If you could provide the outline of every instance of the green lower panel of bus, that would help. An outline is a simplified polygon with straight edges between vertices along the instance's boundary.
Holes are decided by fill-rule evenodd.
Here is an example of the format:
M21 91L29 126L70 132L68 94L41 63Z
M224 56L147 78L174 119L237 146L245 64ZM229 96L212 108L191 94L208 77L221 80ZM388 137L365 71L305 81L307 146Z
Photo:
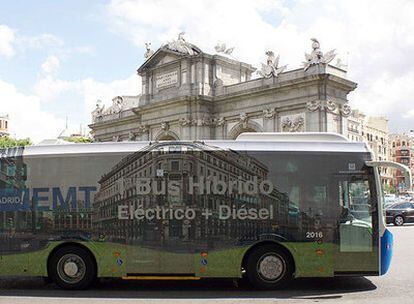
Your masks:
M50 242L46 248L40 250L14 254L6 254L1 256L0 265L0 275L16 275L39 276L47 276L47 264L48 258L54 249L64 242ZM123 256L125 253L125 246L121 244L116 244L100 242L78 242L88 248L94 255L97 261L99 277L120 277L126 274Z
M295 277L326 277L333 276L333 271L332 244L302 243L295 243L280 243L290 251L294 259L296 268ZM207 260L207 265L203 265L203 258L201 254L195 255L196 275L202 277L241 277L240 270L244 256L250 247L243 247L241 248L236 248L219 251L213 251L204 259Z
M156 256L159 262L159 272L166 274L191 273L200 277L240 277L243 258L251 246L236 247L228 249L191 253L178 253L129 245L101 242L78 242L90 250L96 256L99 277L121 277L135 271L130 271L128 264L135 260L131 252L137 252L140 259L144 260ZM333 245L328 243L324 244L319 244L312 242L288 242L280 244L287 248L292 254L296 266L295 277L326 277L333 276ZM50 253L63 242L50 242L47 247L41 250L23 253L2 255L0 262L0 275L47 276L47 261Z

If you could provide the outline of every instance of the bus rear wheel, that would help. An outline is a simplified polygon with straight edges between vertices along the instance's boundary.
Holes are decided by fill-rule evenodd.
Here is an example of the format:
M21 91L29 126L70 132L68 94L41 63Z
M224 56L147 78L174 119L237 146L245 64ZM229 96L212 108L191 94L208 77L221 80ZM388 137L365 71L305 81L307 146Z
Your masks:
M66 246L57 250L50 259L49 264L49 276L55 283L55 284L64 289L68 289L72 290L77 289L86 289L93 283L96 278L96 268L94 260L90 253L86 250L77 246Z
M294 266L288 254L284 251L272 245L265 245L267 246L260 247L254 250L249 256L247 262L247 275L249 280L254 287L260 289L276 289L287 285L290 281L292 279Z

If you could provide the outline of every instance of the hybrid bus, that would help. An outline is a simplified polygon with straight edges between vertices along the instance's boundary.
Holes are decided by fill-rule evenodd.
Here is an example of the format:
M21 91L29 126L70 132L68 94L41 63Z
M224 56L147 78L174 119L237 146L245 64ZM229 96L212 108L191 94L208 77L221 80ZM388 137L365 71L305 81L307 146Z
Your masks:
M0 150L0 276L34 276L47 277L64 289L85 289L97 278L114 277L129 280L173 279L180 280L198 280L204 278L247 278L256 288L269 289L283 286L293 278L316 277L382 275L386 273L390 263L392 250L392 234L385 228L382 212L382 191L378 166L393 166L406 173L406 185L411 185L410 171L403 165L390 162L375 162L371 151L364 143L350 142L342 136L328 133L285 134L281 133L244 133L236 140L226 140L100 143L32 146Z

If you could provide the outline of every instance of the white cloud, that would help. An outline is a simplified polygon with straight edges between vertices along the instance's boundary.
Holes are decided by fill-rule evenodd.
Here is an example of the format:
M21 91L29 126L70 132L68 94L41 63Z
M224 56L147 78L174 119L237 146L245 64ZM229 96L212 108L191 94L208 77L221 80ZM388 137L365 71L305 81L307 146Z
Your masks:
M13 57L18 52L25 52L29 50L45 50L50 53L51 52L57 53L61 56L66 56L76 54L86 54L90 55L95 53L95 48L89 45L73 46L67 46L61 38L49 33L44 33L32 36L28 36L20 33L20 32L5 25L0 25L0 55L9 58Z
M76 113L76 115L80 117L84 116L90 119L90 115L94 108L98 99L102 101L106 106L110 106L112 103L112 98L121 95L130 95L135 96L140 94L141 90L141 78L134 73L134 74L124 79L120 79L107 82L103 82L90 78L72 81L64 80L52 75L43 76L38 80L33 89L41 102L57 102L61 97L70 92L75 93L83 99L74 101L78 103L83 102L84 106L83 113ZM89 119L85 124L91 123Z
M35 84L33 89L36 94L40 99L41 102L50 102L55 101L63 94L69 91L75 91L81 88L79 81L70 81L59 79L50 75L40 78Z
M14 30L5 25L0 25L0 56L5 56L3 57L9 58L13 56L15 52L13 44L15 41L15 34Z
M236 48L233 54L240 59L258 66L260 62L265 60L264 50L271 49L281 54L281 64L289 64L288 69L298 68L303 60L303 53L310 50L310 37L319 38L323 52L335 48L343 60L349 63L349 79L358 82L358 88L350 96L351 104L355 107L363 108L371 114L384 114L389 109L401 109L390 116L390 124L396 126L405 123L406 129L413 121L401 121L402 115L412 101L412 79L411 72L414 68L414 37L411 32L414 27L414 2L409 0L380 1L358 0L340 1L316 0L289 2L264 0L260 1L239 1L235 0L211 1L193 0L190 5L186 0L173 1L113 0L106 8L111 29L135 43L141 49L145 41L152 41L154 47L174 38L179 31L183 30L187 32L187 39L201 47L205 52L212 52L217 41L224 41Z
M57 118L53 113L49 113L41 109L39 97L32 95L27 95L20 92L15 88L15 86L0 79L0 107L2 112L9 114L10 119L9 128L10 135L20 138L30 137L35 143L45 138L56 138L60 130L62 130L65 125L64 120Z
M95 83L105 87L105 83L91 82L91 79L85 80L85 86L82 80L65 80L58 77L58 73L61 65L61 58L66 58L75 54L85 54L90 55L94 53L94 48L90 46L66 46L62 39L54 35L46 33L34 36L27 36L19 34L17 31L5 25L0 25L0 56L10 58L14 56L16 52L25 52L35 50L47 51L49 54L54 53L57 55L49 55L41 65L39 71L37 82L33 86L33 94L28 94L22 92L12 84L0 79L0 109L2 113L9 114L10 118L9 128L11 136L21 137L30 137L35 143L46 138L55 138L65 126L65 120L57 115L62 116L62 113L52 112L45 110L44 102L57 101L61 96L64 100L64 94L71 92L74 96L79 95L81 99L73 101L81 105L85 102L82 98L84 92L91 92L89 84ZM86 112L82 111L75 113L67 113L67 115L76 115L77 121L81 120L85 113L89 113L93 108L85 108ZM122 86L123 80L114 81L114 85L126 90L128 89ZM78 130L80 125L69 125L69 130ZM90 121L84 121L85 125ZM109 87L113 86L110 82ZM107 96L103 95L102 98Z
M55 49L64 47L64 41L60 38L52 34L46 33L44 33L39 35L33 36L26 36L22 35L18 36L18 40L19 46L25 49L33 48L34 49Z
M373 80L369 80L369 90L365 90L359 93L359 97L363 100L372 101L359 104L360 108L369 114L376 114L374 113L384 114L391 113L398 110L403 116L406 112L406 111L412 108L414 92L414 71L412 71L399 76L396 76L385 72L380 75L377 75Z
M103 101L106 106L110 106L112 98L118 95L140 95L141 83L140 77L134 73L134 74L125 79L114 80L109 82L101 82L92 78L88 78L76 80L65 80L58 77L58 73L60 66L60 61L58 57L54 55L49 55L41 65L41 72L38 77L37 81L33 87L33 91L41 103L56 102L61 102L67 93L71 93L75 96L79 96L81 100L76 100L72 102L84 105L83 112L73 113L66 113L69 115L76 114L78 120L87 119L84 124L90 123L90 114L94 108L98 99Z
M107 83L97 81L91 78L78 81L68 81L48 76L39 81L34 94L25 94L21 92L12 84L0 80L0 106L1 112L9 114L10 118L9 130L11 135L20 138L29 137L36 143L46 138L56 138L65 126L65 119L45 110L43 106L44 102L55 98L70 90L76 92L83 100L73 101L85 106L77 113L65 113L70 116L75 114L80 121L85 116L84 126L90 123L90 115L95 105L96 100L100 99L107 105L111 105L111 99L118 95L135 95L139 94L140 81L138 76L134 74L125 79L115 80ZM79 124L69 124L69 130L75 132L79 130Z
M92 46L78 46L70 48L67 49L67 53L71 54L72 53L92 55L95 54L95 48Z
M111 105L111 101L113 97L123 95L137 95L141 93L141 80L139 76L134 74L125 79L116 80L109 82L100 82L90 78L82 80L82 93L84 97L85 110L89 115L95 107L97 99L99 99L107 106Z
M404 118L414 118L414 109L413 109L411 110L410 110L404 114L403 115Z
M50 56L49 55L41 66L42 71L47 75L50 74L55 74L58 70L60 66L60 62L59 58L53 55Z
M64 93L71 90L79 90L81 87L79 81L69 81L60 79L57 77L58 71L60 67L60 61L58 57L54 55L49 55L41 65L41 72L38 79L33 88L34 91L39 98L41 102L48 102L55 101Z

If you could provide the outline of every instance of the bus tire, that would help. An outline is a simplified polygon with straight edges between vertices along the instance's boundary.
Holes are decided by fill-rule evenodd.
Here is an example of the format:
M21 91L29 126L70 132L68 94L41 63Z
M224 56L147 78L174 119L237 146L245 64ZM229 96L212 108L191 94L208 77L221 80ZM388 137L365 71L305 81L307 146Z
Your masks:
M272 289L276 289L287 285L291 281L293 274L294 266L291 258L285 250L282 250L275 246L271 245L266 245L256 249L248 256L247 265L247 275L250 282L255 288L267 290Z
M69 245L71 246L66 246L59 249L51 256L49 263L49 275L50 277L56 285L63 289L74 290L85 289L91 286L91 284L96 280L96 265L93 256L85 249L78 246Z
M404 217L400 215L398 215L394 218L393 222L395 226L401 226L403 225L405 221L404 222Z

